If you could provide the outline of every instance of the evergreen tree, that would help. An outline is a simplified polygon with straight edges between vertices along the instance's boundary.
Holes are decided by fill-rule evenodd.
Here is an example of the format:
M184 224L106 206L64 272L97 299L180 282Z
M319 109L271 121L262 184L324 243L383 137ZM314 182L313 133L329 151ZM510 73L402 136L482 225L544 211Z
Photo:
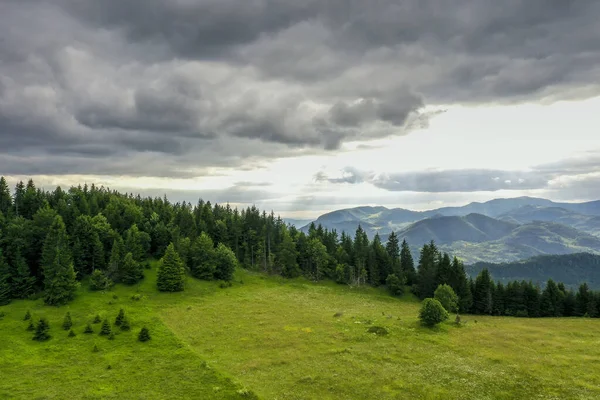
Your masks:
M475 290L473 294L473 308L475 314L492 314L493 308L493 301L492 283L491 278L487 269L483 269L476 278L475 283Z
M388 255L391 263L391 267L393 271L392 273L398 276L402 276L400 253L400 246L398 237L394 231L392 231L389 236L385 248Z
M523 295L528 317L540 317L540 292L538 287L534 286L532 282L522 282L524 288Z
M417 274L415 268L414 263L410 249L405 239L404 239L401 246L400 259L400 263L402 274L406 279L406 284L411 286L417 283Z
M436 271L436 282L438 286L444 284L451 285L455 279L454 279L451 260L448 254L444 253L439 262L438 267Z
M203 231L195 240L192 245L190 255L190 269L192 276L198 279L213 280L216 268L216 255L212 239Z
M91 217L87 215L81 215L75 220L72 233L73 241L73 259L75 267L79 277L83 277L92 273L97 269L101 269L105 267L104 250L103 245L95 228Z
M439 253L433 241L432 242L423 246L420 256L418 270L418 291L419 297L423 299L433 297L434 292L437 287L436 283L437 279L437 267L439 259Z
M25 315L24 317L24 321L31 320L31 314L29 310L28 310Z
M108 320L106 319L105 318L102 324L101 329L99 333L99 335L103 336L107 336L111 334L112 331L111 326Z
M94 291L101 291L109 289L114 283L109 279L104 271L97 269L91 274L90 280L90 289Z
M35 325L32 323L34 322L30 320L27 328L25 329L28 331L34 331L35 329Z
M355 233L353 248L353 261L352 263L355 268L353 275L354 279L354 284L358 285L366 283L367 273L367 262L369 255L369 241L365 231L362 228L360 224Z
M65 226L60 216L56 216L55 220L48 234L44 243L42 258L42 263L44 270L44 284L45 288L44 299L45 303L49 305L62 305L73 299L78 285L71 257Z
M275 256L275 261L279 268L281 275L288 278L294 278L302 274L297 261L298 255L295 244L287 229L285 227L281 229L282 242Z
M149 332L149 330L145 327L143 327L140 331L138 335L138 340L141 342L145 342L151 339Z
M399 256L394 262L387 249L382 244L379 235L376 234L371 245L371 252L373 256L373 264L369 269L369 281L372 285L377 286L381 284L386 284L387 277L393 274L397 276L400 280L404 281L404 278L399 274L402 272L396 270L399 265Z
M472 295L468 279L464 267L463 263L454 256L451 266L451 275L452 277L450 285L453 289L459 298L459 312L466 313L472 308Z
M0 177L0 211L3 215L8 216L12 214L12 199L11 195L10 190L4 177Z
M175 250L173 243L171 243L167 248L165 254L161 260L158 271L157 284L159 291L174 292L183 291L184 287L184 269L183 264L179 256Z
M30 270L25 259L20 252L17 252L14 257L11 281L12 297L22 299L26 298L34 293L35 277L30 275Z
M25 187L24 182L20 181L16 184L15 188L14 197L14 202L15 214L18 216L22 216L23 206L23 201L25 194Z
M71 329L69 332L68 337L74 337L76 336L75 332Z
M146 252L145 246L149 243L150 237L145 237L145 233L140 231L137 225L133 224L125 233L125 247L129 253L130 251L134 259L139 262L145 258Z
M577 293L575 297L576 302L575 309L575 316L585 316L588 312L588 304L591 299L591 295L587 283L581 284Z
M423 325L431 327L446 320L448 317L448 313L447 311L438 300L431 298L427 298L422 302L422 306L420 310L419 317L420 320Z
M404 282L394 274L390 274L387 278L386 281L386 285L388 289L392 295L399 296L403 294L404 288L403 286Z
M237 260L232 250L222 243L219 243L216 249L216 255L215 253L216 263L215 278L226 281L232 281L234 272L237 265Z
M73 324L72 321L71 317L70 312L67 312L64 318L62 327L63 327L64 330L70 330Z
M102 320L98 314L97 314L94 319L93 322L95 324L101 323L102 321Z
M8 264L5 260L2 253L2 249L0 249L0 306L6 305L10 303L11 299L10 269Z
M122 266L126 253L125 246L123 240L118 233L113 242L107 273L108 277L114 282L120 282L120 274Z
M564 309L564 301L565 295L558 287L552 279L548 279L546 286L542 293L540 301L541 309L541 316L550 317L559 317L563 315Z
M458 312L458 297L450 286L446 284L442 284L437 287L434 294L434 298L440 302L444 308L446 310L450 312Z
M129 320L125 316L125 319L124 317L120 326L120 329L123 331L129 331L131 328Z
M126 284L131 285L136 283L140 281L144 277L143 272L143 267L140 263L136 261L131 253L127 253L124 258L119 275L122 282Z
M500 316L505 314L505 288L503 284L499 283L495 286L492 281L493 294L492 292L492 311L493 315L498 315Z
M35 331L35 333L33 337L33 340L40 341L45 341L51 338L51 337L48 332L49 330L49 326L48 322L45 318L41 318L36 326Z
M125 314L124 309L121 308L115 320L115 326L121 326L122 323L125 318Z
M94 333L92 326L88 323L84 331L85 334L90 334Z

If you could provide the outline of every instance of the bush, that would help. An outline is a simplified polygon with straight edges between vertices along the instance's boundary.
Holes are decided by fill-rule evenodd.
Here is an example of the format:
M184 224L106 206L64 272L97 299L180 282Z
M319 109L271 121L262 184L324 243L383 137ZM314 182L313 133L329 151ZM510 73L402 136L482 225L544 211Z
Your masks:
M110 288L113 284L112 280L109 279L105 273L101 270L96 269L91 275L90 280L90 289L94 291L106 290Z
M370 333L377 334L375 335L382 336L386 335L389 333L387 329L385 327L377 326L372 326L368 328L367 332Z
M33 339L33 340L40 341L44 341L49 340L51 336L48 333L49 329L49 325L46 319L45 318L41 318L38 323L35 329L35 333Z
M446 310L450 312L457 312L458 308L458 297L450 286L446 284L438 286L434 293L434 298L439 301Z
M90 334L94 333L94 332L91 325L89 324L88 323L84 331L85 334Z
M446 310L438 300L431 298L427 298L423 301L419 316L419 318L422 324L426 326L433 326L444 321L448 318L448 313Z
M68 335L68 337L74 337L76 336L75 332L71 329Z
M33 331L35 330L35 326L31 320L30 321L28 327L25 329L28 331Z
M219 287L223 289L225 288L232 287L232 282L230 281L222 281L219 283Z
M31 314L29 310L28 310L25 315L24 317L24 321L30 320L31 318Z
M120 310L115 320L114 325L119 326L120 326L125 318L125 314L123 309L120 309Z
M386 280L386 285L391 294L395 296L399 296L403 294L404 288L404 284L403 279L400 279L397 275L393 274L389 274Z
M140 331L138 335L138 340L141 342L145 342L151 339L149 332L149 330L145 327L143 327Z
M99 315L96 315L93 321L94 325L95 324L102 322L102 321Z
M64 330L70 330L73 324L72 323L72 318L71 320L70 312L67 312L64 318L63 324L62 326Z
M131 299L135 301L140 301L142 297L140 294L135 294L131 296Z

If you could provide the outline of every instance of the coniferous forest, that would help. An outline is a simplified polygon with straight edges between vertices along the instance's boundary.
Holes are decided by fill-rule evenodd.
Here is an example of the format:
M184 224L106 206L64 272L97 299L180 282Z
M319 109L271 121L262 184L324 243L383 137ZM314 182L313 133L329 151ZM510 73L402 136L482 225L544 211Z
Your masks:
M8 304L13 299L42 298L47 305L63 305L72 300L81 281L85 279L91 290L106 290L116 283L133 285L142 280L150 258L160 259L156 290L172 292L185 290L186 275L196 279L230 281L237 266L287 278L302 276L312 280L332 279L340 284L386 286L391 295L400 295L408 289L422 299L433 297L440 285L448 285L457 297L456 311L462 313L531 317L600 316L600 293L592 291L583 283L575 293L550 279L543 289L529 282L495 283L486 268L474 279L468 277L460 260L438 250L433 241L423 246L416 263L406 243L393 233L384 245L377 234L371 242L360 225L353 236L311 225L308 234L288 225L279 216L251 207L242 210L201 200L195 205L186 202L173 204L165 197L150 198L87 185L49 191L38 189L32 180L19 182L12 191L2 176L0 180L0 305Z

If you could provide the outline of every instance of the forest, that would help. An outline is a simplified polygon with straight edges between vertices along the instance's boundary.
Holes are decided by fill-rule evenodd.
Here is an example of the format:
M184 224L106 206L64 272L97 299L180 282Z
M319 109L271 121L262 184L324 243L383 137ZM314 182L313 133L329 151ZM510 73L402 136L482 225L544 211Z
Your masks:
M360 225L353 236L312 224L307 235L273 214L250 207L242 210L201 200L195 205L185 202L172 204L166 197L144 197L87 184L64 190L57 186L52 192L39 189L32 180L18 183L12 192L3 176L0 180L0 305L9 304L11 299L42 298L46 304L60 306L72 300L81 281L86 279L91 290L106 290L116 283L132 285L142 280L150 259L160 259L157 286L158 291L174 292L185 290L186 278L221 281L226 287L236 267L289 278L303 276L314 281L330 279L340 284L385 286L394 297L409 289L421 299L431 298L440 285L449 285L457 297L456 312L468 314L504 315L528 317L599 316L600 292L593 292L584 282L576 292L550 280L543 288L526 281L496 282L485 268L474 279L468 277L460 260L438 250L433 241L422 246L416 266L407 243L392 232L384 245L377 234L371 242Z

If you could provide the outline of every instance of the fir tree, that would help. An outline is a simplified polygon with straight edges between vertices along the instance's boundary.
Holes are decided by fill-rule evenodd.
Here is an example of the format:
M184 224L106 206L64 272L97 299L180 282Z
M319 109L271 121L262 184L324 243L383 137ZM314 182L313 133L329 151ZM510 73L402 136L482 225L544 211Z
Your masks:
M92 218L87 215L80 215L75 221L72 232L73 242L73 259L75 267L79 277L88 275L96 270L105 266L104 253L104 249L99 237L98 233L94 227Z
M96 353L100 351L97 345L98 344L94 344L94 346L92 350L92 352Z
M24 317L24 321L31 320L31 314L29 310L28 310L25 315Z
M51 336L48 333L49 329L49 325L47 320L45 318L41 318L38 323L35 329L35 333L33 337L33 340L40 341L44 341L49 340Z
M126 318L123 318L122 322L120 325L120 329L123 331L129 331L131 328L128 318L124 317Z
M492 283L491 278L487 269L483 269L477 277L475 281L475 291L473 294L473 309L475 314L492 314L493 308L493 301Z
M394 231L392 231L389 236L385 248L388 255L390 259L393 272L392 273L397 276L401 275L402 271L401 272L400 245L398 237Z
M108 277L104 271L97 269L91 274L90 281L90 289L96 291L106 290L110 288L113 284L113 283Z
M417 283L417 275L414 264L413 258L408 244L405 239L404 239L401 245L400 259L400 263L402 274L406 279L406 283L411 286Z
M298 263L298 252L295 244L287 229L283 228L281 231L281 243L275 257L275 261L278 266L282 276L289 278L293 278L298 277L301 273Z
M90 334L94 333L93 329L91 325L91 324L88 323L84 331L85 334Z
M72 321L71 317L70 312L67 312L64 318L62 327L63 327L64 330L70 330L73 324Z
M97 314L94 319L93 322L95 324L101 323L102 321L101 317Z
M424 245L421 251L418 270L418 293L420 298L429 298L433 297L435 289L437 288L436 282L437 274L437 267L439 259L439 253L433 241L431 243Z
M215 278L226 281L231 281L233 277L234 272L237 265L237 260L232 250L223 243L219 243L216 249L216 263Z
M145 342L151 339L149 332L149 330L145 327L143 327L140 331L138 335L138 340L141 342Z
M12 199L11 195L10 190L4 177L0 177L0 211L3 215L8 216L12 213Z
M42 265L44 269L44 284L45 288L44 299L45 303L49 305L62 305L73 299L78 286L69 247L65 226L60 216L56 216L44 243L42 258Z
M459 298L459 312L466 313L472 308L472 295L468 279L464 267L463 263L454 256L451 267L452 272L451 273L452 279L450 285L453 289Z
M101 329L99 333L99 335L103 336L107 336L111 334L112 331L111 326L108 320L106 319L105 318L102 324Z
M172 292L183 291L184 287L184 269L183 264L179 256L175 250L173 243L171 243L168 247L163 257L160 262L157 279L157 286L160 291Z
M134 284L140 281L144 277L143 272L143 266L139 262L134 259L133 255L130 252L125 255L121 268L120 273L120 278L123 283L130 285Z
M76 336L75 332L71 329L68 334L68 337L74 337Z
M115 339L115 335L114 332L112 332L108 335L108 339L110 340L114 340Z
M26 329L28 331L34 331L35 329L35 324L34 326L33 321L30 320L28 325Z
M125 247L123 240L120 235L117 234L116 238L114 239L111 251L107 272L108 277L114 282L120 282L120 273L122 265L124 259L126 254Z
M31 276L29 267L25 258L21 254L18 249L14 257L11 280L12 297L23 299L34 293L35 277Z
M114 325L116 326L120 326L125 318L125 314L123 309L121 308L115 320Z
M10 279L10 271L8 263L5 260L2 253L2 249L0 249L0 306L6 305L11 302L11 286L9 281Z

